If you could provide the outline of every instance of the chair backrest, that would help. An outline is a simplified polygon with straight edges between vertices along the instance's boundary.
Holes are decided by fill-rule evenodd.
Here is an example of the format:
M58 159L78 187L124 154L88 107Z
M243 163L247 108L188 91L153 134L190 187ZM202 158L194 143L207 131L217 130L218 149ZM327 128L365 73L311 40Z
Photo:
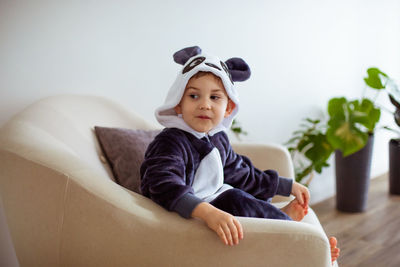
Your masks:
M99 160L100 149L93 130L94 126L117 127L136 129L156 129L155 125L150 124L131 111L126 110L120 105L108 99L98 96L76 95L58 95L39 100L28 107L3 126L0 133L1 148L17 153L25 157L61 171L70 169L71 165L64 162L66 161L77 164L77 166L93 168L111 179L109 169ZM63 160L66 156L69 160Z

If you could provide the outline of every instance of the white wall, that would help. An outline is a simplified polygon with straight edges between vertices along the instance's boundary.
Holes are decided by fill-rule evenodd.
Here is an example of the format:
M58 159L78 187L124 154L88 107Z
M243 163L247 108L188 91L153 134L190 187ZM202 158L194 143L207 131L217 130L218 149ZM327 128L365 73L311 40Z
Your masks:
M136 0L128 1L84 0L60 1L0 0L0 125L14 114L33 101L49 95L64 93L95 94L108 96L135 110L146 118L155 122L153 111L161 103L179 68L172 60L172 54L177 50L187 46L198 45L206 52L217 54L224 59L236 56L244 57L252 69L251 80L238 85L241 99L241 111L238 119L249 134L245 141L285 143L298 126L302 118L319 116L323 112L330 97L342 95L349 97L360 96L364 85L362 80L368 67L377 66L400 81L400 0L337 0L235 1L231 0L215 1L152 1ZM376 135L374 160L372 171L373 177L388 170L387 143L391 134L381 132ZM329 169L313 181L311 188L315 202L334 193L333 169ZM391 109L384 96L380 101ZM391 123L391 116L387 115L383 119Z

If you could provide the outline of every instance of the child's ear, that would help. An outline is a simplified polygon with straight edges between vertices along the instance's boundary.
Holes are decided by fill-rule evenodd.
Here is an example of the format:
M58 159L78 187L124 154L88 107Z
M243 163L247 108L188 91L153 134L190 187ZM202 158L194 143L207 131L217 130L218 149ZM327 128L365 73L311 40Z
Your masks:
M224 117L226 118L226 117L230 116L234 109L235 109L236 105L233 101L229 99L228 102L226 110Z
M182 114L182 110L180 104L178 104L178 105L174 107L175 112L178 114Z

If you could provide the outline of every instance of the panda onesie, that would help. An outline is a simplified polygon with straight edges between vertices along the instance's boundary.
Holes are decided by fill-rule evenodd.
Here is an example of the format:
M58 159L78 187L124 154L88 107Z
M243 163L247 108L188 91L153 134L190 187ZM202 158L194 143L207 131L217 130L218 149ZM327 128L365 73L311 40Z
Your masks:
M236 216L291 220L289 216L270 204L270 198L277 194L289 197L292 187L292 180L278 176L277 172L273 170L261 171L255 168L247 157L235 153L230 144L226 132L230 127L239 109L239 102L237 93L234 86L234 82L247 80L250 75L250 70L247 64L240 58L232 58L224 62L214 56L202 54L199 47L195 46L182 49L174 54L174 61L183 67L169 91L164 104L155 111L156 119L166 128L152 141L145 154L145 159L141 167L141 190L143 195L151 199L168 210L178 212L182 217L190 218L193 210L200 203L205 201L222 210ZM182 118L175 112L174 107L179 104L189 79L199 71L210 72L221 78L226 91L229 97L236 105L231 115L227 117L217 126L207 133L197 132L187 125Z

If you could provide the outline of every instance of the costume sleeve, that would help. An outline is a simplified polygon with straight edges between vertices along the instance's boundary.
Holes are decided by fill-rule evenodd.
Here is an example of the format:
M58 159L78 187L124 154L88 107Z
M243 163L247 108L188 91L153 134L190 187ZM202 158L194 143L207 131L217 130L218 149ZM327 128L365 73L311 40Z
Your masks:
M149 146L146 152L144 161L141 167L141 190L143 195L148 197L158 204L170 211L176 211L183 217L190 218L193 210L202 200L194 196L192 187L186 184L186 162L188 158L185 151L185 144L177 141L173 138L167 138L162 135L157 137Z
M292 179L281 177L280 178L275 170L268 170L262 171L254 167L250 159L245 156L235 153L232 148L226 135L225 136L221 143L223 148L222 155L223 153L225 162L224 167L224 176L225 182L237 188L239 188L253 195L254 197L265 200L269 199L277 194L285 196L289 196L292 189Z

